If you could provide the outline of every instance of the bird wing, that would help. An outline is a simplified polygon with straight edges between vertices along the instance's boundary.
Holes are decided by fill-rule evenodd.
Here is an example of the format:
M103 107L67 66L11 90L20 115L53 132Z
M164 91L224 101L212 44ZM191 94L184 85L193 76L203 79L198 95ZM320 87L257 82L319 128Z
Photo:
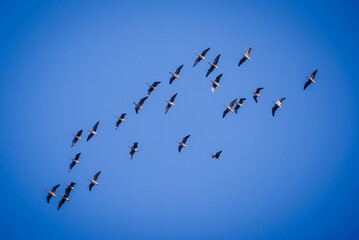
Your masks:
M170 102L172 102L173 103L177 95L177 93L175 94L171 97Z
M237 115L237 112L240 107L240 106L236 104L235 108L234 109L234 110Z
M89 191L91 191L94 185L93 183L90 183L89 187Z
M78 153L78 155L77 153L74 159L77 160L78 160L81 154L82 153Z
M116 123L116 130L117 130L119 125L121 122L121 120L118 120Z
M167 104L165 111L165 113L166 115L171 106L170 104Z
M97 129L99 124L99 121L94 125L93 130L94 131L96 132Z
M211 89L214 94L216 86L215 84L212 84Z
M213 63L215 65L217 65L220 57L221 55L220 53L215 59Z
M182 143L185 144L186 143L188 139L191 135L187 135L187 136L183 138Z
M139 106L143 105L143 104L146 100L148 97L147 96L143 98L139 101L138 105L141 105Z
M94 175L94 180L97 181L99 174L100 176L101 171L97 172L99 173L96 173L95 177Z
M244 57L239 61L238 66L239 68L246 60L246 58Z
M138 142L135 142L133 145L134 148L137 148L138 146Z
M152 85L155 87L162 82L158 81L156 83L155 81Z
M246 54L248 57L252 49L252 47L249 47L246 53Z
M285 97L278 100L281 104L285 99L286 99Z
M58 205L57 211L58 210L59 210L64 203L65 201L65 199L61 199Z
M178 151L181 152L181 151L183 147L184 146L180 145L178 147Z
M51 192L55 193L56 189L61 185L59 184L55 186L54 186L51 191Z
M76 162L72 161L69 167L69 173L75 165L75 163Z
M305 84L304 87L304 91L311 83L312 82L308 80Z
M136 104L135 111L137 115L138 113L139 108L138 108Z
M245 98L240 98L240 99L239 103L241 104L247 99Z
M201 59L200 57L197 57L193 65L194 68Z
M75 145L78 140L75 136L72 142L71 148Z
M226 109L223 113L222 118L224 118L229 111L227 108Z
M222 152L223 151L218 151L220 152L217 152L215 156L218 158Z
M126 115L126 113L123 113L123 115L122 113L120 117L123 119Z
M170 79L170 84L172 84L172 83L175 79L175 77L173 75Z
M78 132L76 135L79 137L80 137L83 131L82 129L79 131Z
M272 109L272 114L274 118L275 113L278 108L278 107L276 104Z
M201 54L203 57L205 56L210 49L211 48L208 48L204 50Z
M133 156L135 152L136 151L132 150L130 152L130 158L132 161Z
M256 93L258 93L264 88L257 88Z
M257 98L257 96L253 96L253 100L254 99L256 103L258 103Z
M210 65L212 66L208 69L206 76L207 78L209 74L214 70L214 66Z
M311 78L314 79L318 70L317 68L311 75Z
M217 84L220 80L223 74L221 74L217 76L215 80L216 83L217 81Z
M72 187L73 187L77 184L75 182L71 182L70 185Z
M183 67L183 65L182 65L177 68L175 73L178 75Z
M232 108L236 102L237 100L238 99L234 99L230 104L229 106Z
M88 141L94 136L92 135L94 134L90 133L87 138L87 142Z
M153 90L153 88L151 86L147 91L147 96L150 96L150 94Z
M72 189L68 186L65 190L65 196L68 197Z
M46 200L47 198L47 202L48 204L52 196L51 194L48 194Z

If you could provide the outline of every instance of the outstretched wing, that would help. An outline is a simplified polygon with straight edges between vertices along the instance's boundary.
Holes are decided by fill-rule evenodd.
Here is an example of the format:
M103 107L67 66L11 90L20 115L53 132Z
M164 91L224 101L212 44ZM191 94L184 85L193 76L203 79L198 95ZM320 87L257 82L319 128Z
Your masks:
M257 88L256 93L260 94L258 93L264 88Z
M79 137L80 137L83 131L84 130L81 130L77 132L79 133L75 134Z
M74 159L77 160L78 160L81 154L82 153L78 153L78 155L77 153Z
M133 149L130 151L130 158L132 161L133 156L135 152Z
M239 102L241 104L247 99L245 98L241 98Z
M215 80L215 82L219 83L220 80L223 74L221 74L217 76Z
M223 113L222 118L224 118L229 111L227 108L226 109Z
M278 108L278 107L276 104L272 109L272 114L274 118L275 113Z
M137 148L138 146L138 142L135 142L133 145L134 148Z
M92 182L89 186L89 191L91 191L94 185Z
M237 100L238 99L234 99L230 104L229 106L232 108L236 102Z
M218 87L214 84L212 84L211 89L213 93L215 92L215 88Z
M78 140L75 136L72 142L71 148L75 145Z
M215 59L213 63L215 65L217 65L220 57L221 55L220 53Z
M314 81L314 79L318 70L317 68L311 75L311 77Z
M119 125L121 122L121 120L118 120L116 123L116 130L117 130Z
M285 97L278 100L281 104L285 99L286 99Z
M172 84L175 79L175 77L173 75L170 79L170 82L168 83Z
M222 152L223 151L218 151L220 152L217 152L215 156L218 158Z
M197 64L201 59L200 57L199 57L198 56L193 65L194 68Z
M210 49L211 48L208 48L204 50L201 54L203 57L205 56Z
M139 101L138 105L143 105L143 104L146 100L148 97L147 96L143 98Z
M246 53L246 54L248 57L252 49L252 47L249 47Z
M235 109L234 110L237 115L237 112L240 107L240 106L236 104Z
M165 111L165 113L166 115L171 106L170 104L167 104Z
M245 57L241 57L243 58L239 61L238 66L239 68L246 60L246 58Z
M175 73L178 75L183 67L183 65L182 65L177 68Z
M122 113L120 117L123 119L125 118L126 114L127 113L123 113L123 115Z
M212 66L208 69L206 76L207 78L209 74L214 70L214 66L210 65Z
M69 171L70 173L72 169L75 165L75 162L73 160L69 167Z
M175 94L171 97L170 102L172 102L173 103L177 95L177 93Z
M94 131L96 132L97 129L99 124L99 121L94 125L93 130Z
M96 173L95 177L94 175L94 180L97 181L99 174L100 176L101 171L97 172L99 173Z
M178 151L181 152L181 151L183 147L184 146L180 145L178 147Z
M92 135L94 134L90 133L87 138L87 142L88 141L94 136Z
M64 203L65 201L65 199L61 199L58 205L57 211L58 210L59 210Z
M61 185L59 184L57 185L56 185L52 188L51 192L55 193L56 189Z
M158 81L156 83L155 81L152 85L155 87L162 82Z
M183 138L182 143L184 143L185 144L188 139L191 135L187 135L187 136Z
M256 103L258 103L257 98L257 96L253 96L253 100L254 99Z
M47 203L49 203L49 202L52 197L52 195L50 194L48 194L46 200L47 198Z
M304 91L311 83L312 82L308 80L305 84L304 87Z

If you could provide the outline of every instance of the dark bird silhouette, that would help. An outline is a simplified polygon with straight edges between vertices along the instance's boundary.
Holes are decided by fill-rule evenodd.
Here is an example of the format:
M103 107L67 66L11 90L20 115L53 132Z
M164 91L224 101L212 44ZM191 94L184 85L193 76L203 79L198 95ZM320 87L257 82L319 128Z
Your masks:
M274 118L275 113L278 108L281 108L282 109L281 103L286 99L285 97L280 99L276 102L275 101L271 101L275 104L273 108L272 109L272 114Z
M72 142L71 148L75 145L78 140L82 140L81 135L83 131L84 130L80 130L76 135L72 133L72 134L74 137L73 141Z
M145 102L148 97L147 96L143 98L137 103L133 102L135 104L135 108L136 114L138 114L138 110L144 110L142 106L144 102Z
M77 153L75 157L76 158L72 158L70 157L68 158L72 160L72 161L69 167L69 171L70 173L72 169L75 165L76 164L80 164L80 162L78 161L81 154L82 153Z
M99 172L95 174L94 178L92 180L88 179L90 182L89 187L89 191L91 191L94 185L99 185L99 183L97 181L99 174L100 176L101 171L99 171Z
M56 189L61 185L60 184L56 185L53 187L52 187L51 191L47 191L45 188L44 191L46 191L48 194L46 200L47 198L47 203L49 203L49 202L52 197L56 197L55 193Z
M257 98L262 96L259 95L259 92L264 88L257 88L257 90L255 92L251 91L249 91L253 93L253 99L254 99L256 103L258 103Z
M205 60L203 61L207 60L205 58L205 56L210 49L211 48L208 48L205 50L200 54L199 55L196 51L196 53L198 56L194 63L193 67L195 67L199 61L200 62L201 60Z
M158 91L157 90L156 86L162 82L158 81L156 82L155 82L152 84L147 83L148 86L149 84L149 88L147 92L147 96L150 96L151 92L154 90Z
M211 153L210 153L212 156L212 158L217 158L215 159L221 160L220 155L222 152L223 151L220 151L215 154Z
M314 79L318 70L317 68L311 75L311 76L309 79L306 75L305 77L309 80L305 83L304 87L304 91L311 83L315 84L316 82L315 83Z
M208 77L208 76L215 68L218 69L219 69L217 65L220 57L221 55L220 53L215 59L213 63L208 63L211 65L207 72L206 77Z
M242 57L243 56L241 60L239 61L238 66L239 67L247 60L251 60L251 57L250 59L249 55L251 51L252 47L249 47L246 53L245 54L241 53Z
M70 200L66 194L65 192L65 195L58 194L62 197L62 198L59 203L58 206L57 210L59 210L65 202L66 201L70 202Z
M233 114L233 109L232 109L237 100L238 99L234 99L230 104L229 106L228 106L224 104L224 105L226 108L224 112L223 113L222 118L224 118L228 112L232 112Z
M68 184L66 182L64 183L68 186L67 187L65 190L65 195L68 197L71 191L74 190L75 190L74 187L76 184L75 182L70 182L72 183Z
M212 83L211 89L213 93L215 92L215 88L218 87L220 87L219 82L223 74L219 74L221 75L218 75L214 81L210 79L209 79Z
M242 105L243 103L246 99L247 98L242 98L238 101L240 102L236 102L236 105L234 110L237 115L237 112L239 108L243 108L245 106Z
M183 67L183 65L182 65L177 68L175 73L170 72L171 75L172 73L172 77L170 78L170 82L168 83L172 84L172 83L176 78L179 79L180 79L179 74L181 70Z
M116 115L114 116L117 117L118 121L117 119L116 126L116 131L121 123L122 122L126 122L126 120L124 119L126 115L126 113L122 113L120 117Z
M91 130L88 129L88 130L90 133L87 138L87 142L88 141L95 135L98 135L97 131L96 133L99 124L99 120L93 127L93 129Z
M130 156L131 161L135 152L138 152L137 146L138 148L138 142L136 142L133 144L133 146L128 145L128 147L132 148L131 149L130 154Z
M177 95L177 93L173 95L169 101L165 100L167 103L166 109L165 110L165 114L167 114L168 110L172 107L170 106L175 106L175 104L173 103Z
M187 135L187 136L183 138L181 142L178 142L177 140L178 145L179 143L178 150L180 153L183 147L187 148L186 143L188 139L191 135Z

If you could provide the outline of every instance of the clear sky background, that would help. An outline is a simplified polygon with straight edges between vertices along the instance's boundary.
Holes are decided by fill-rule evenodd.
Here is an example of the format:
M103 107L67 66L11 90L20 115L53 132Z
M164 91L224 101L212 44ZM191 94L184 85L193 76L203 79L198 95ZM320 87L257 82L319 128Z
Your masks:
M0 202L0 239L157 239L359 239L358 110L358 14L358 1L195 1L66 1L0 1L0 132L0 172L2 184ZM193 69L195 54L209 47L207 59L211 61L220 53L219 68L209 76L213 79L222 72L221 87L212 95L209 82L205 76L209 65L202 61ZM58 193L64 193L65 181L79 183L60 211L56 210L59 197L47 204L45 190L59 183ZM88 142L80 141L71 149L72 133L84 128L84 138L98 120L100 133ZM146 95L147 82L162 81L143 106L145 110L136 115L133 103ZM245 108L222 119L224 104L241 97L246 97ZM302 91L307 76L318 67L315 84ZM241 54L252 45L251 60L237 67ZM170 73L184 63L180 79L169 85ZM99 185L88 191L88 179L101 170ZM272 101L287 96L274 118L271 114ZM188 147L178 154L176 141L189 134ZM115 114L127 113L126 122L115 132ZM69 157L82 152L79 164L69 173ZM178 92L174 107L164 116L165 101ZM258 105L254 102L249 91L264 86ZM130 161L128 144L139 141L139 151ZM221 161L212 159L209 153L223 150Z

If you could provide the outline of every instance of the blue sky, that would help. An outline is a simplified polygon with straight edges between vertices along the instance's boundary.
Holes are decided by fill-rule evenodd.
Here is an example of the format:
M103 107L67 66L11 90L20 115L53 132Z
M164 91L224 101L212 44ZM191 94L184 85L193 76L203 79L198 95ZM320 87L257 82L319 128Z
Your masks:
M358 3L354 1L279 1L183 1L179 2L165 1L76 1L1 1L0 6L0 102L1 106L0 169L2 179L0 239L46 238L101 239L358 239L359 196L358 191L358 125L359 115L356 96L358 91ZM209 47L207 59L211 61L220 53L219 69L209 75L212 79L222 72L221 87L212 95L209 82L205 77L209 64L202 62L192 68L197 53ZM46 204L46 194L43 190L59 184L58 193L64 193L65 181L77 183L76 189L60 211L56 210L59 197ZM98 134L88 142L80 141L71 149L72 133L91 128L99 120ZM133 103L146 95L147 82L162 81L143 106L145 110L136 115ZM246 96L245 108L222 119L223 104ZM303 92L305 77L318 68L316 83ZM275 118L271 116L272 100L287 97ZM241 54L252 45L251 61L237 67ZM89 193L87 180L100 170L99 184ZM175 106L164 116L165 100L178 93ZM189 134L188 147L179 155L176 141ZM127 112L126 121L116 132L114 115ZM69 158L82 153L79 166L68 172ZM184 63L179 79L169 86L170 73ZM128 144L139 141L139 151L130 161ZM254 102L249 91L264 87L258 105ZM221 161L211 159L209 153L223 150Z

